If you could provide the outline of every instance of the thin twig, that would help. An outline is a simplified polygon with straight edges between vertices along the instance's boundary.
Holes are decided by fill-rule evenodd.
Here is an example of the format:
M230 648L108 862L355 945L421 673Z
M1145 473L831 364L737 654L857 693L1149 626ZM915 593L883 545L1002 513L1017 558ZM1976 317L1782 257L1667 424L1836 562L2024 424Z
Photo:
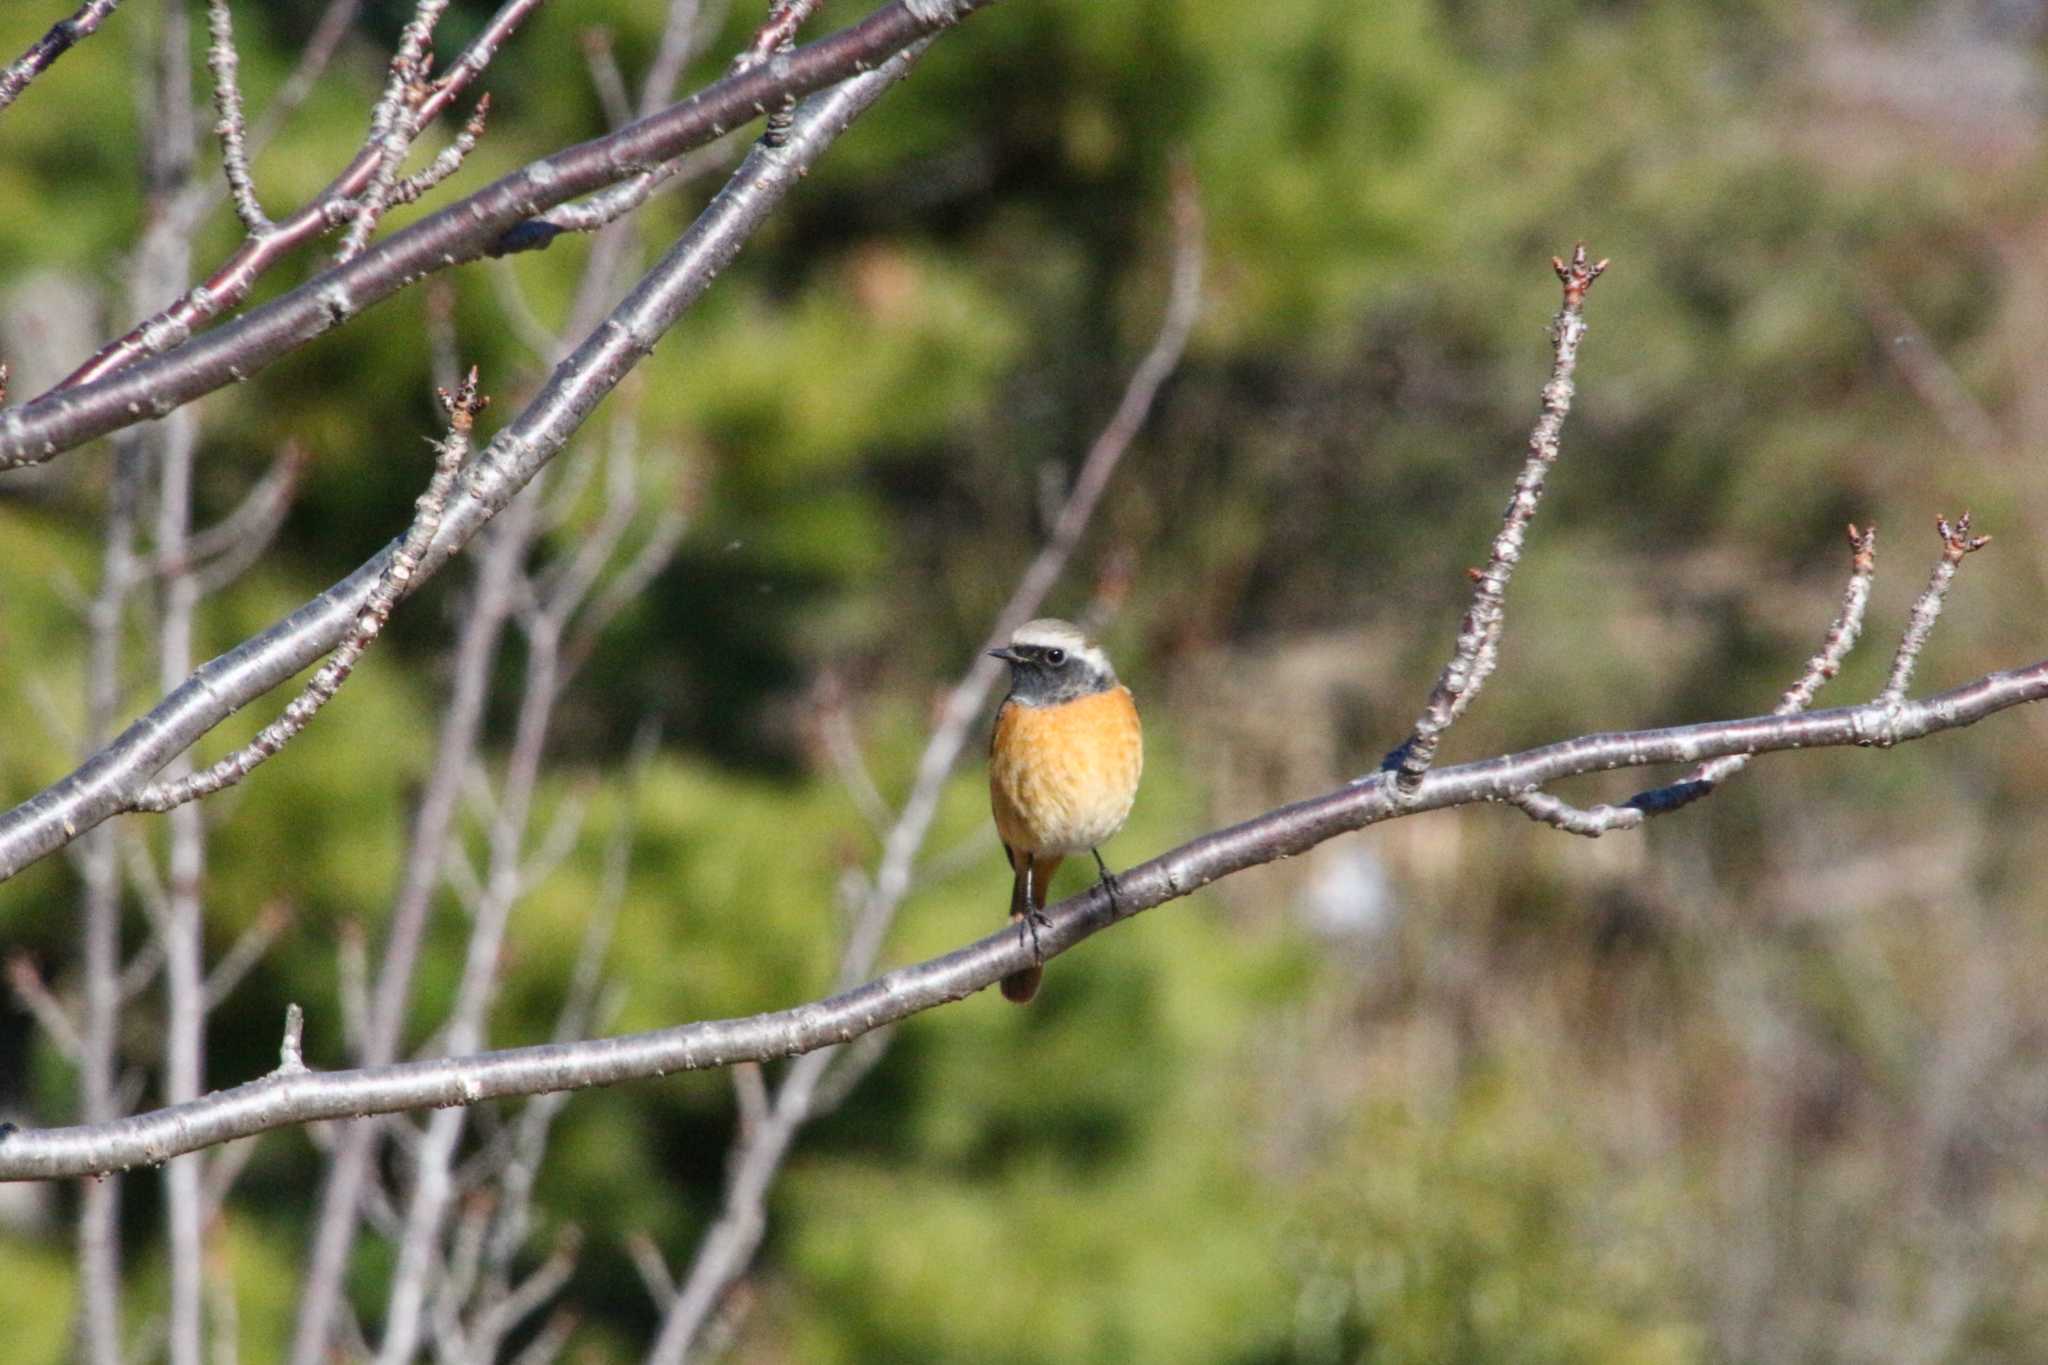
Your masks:
M248 242L199 287L108 346L56 387L83 390L58 399L56 390L0 415L0 468L44 462L79 444L250 375L370 305L427 275L503 248L506 235L532 217L721 138L784 93L807 93L838 85L946 29L995 0L890 0L869 18L743 77L729 78L651 117L529 165L439 212L242 318L197 337L194 331L245 301L258 280L292 251L348 220L350 198L374 171L374 157L362 157L309 205L260 242ZM471 49L494 46L538 0L509 0ZM446 80L428 98L429 107L454 96Z
M451 145L440 152L426 168L399 181L391 188L389 206L405 205L416 201L455 173L466 160L480 140L486 128L490 106L490 96L487 92L479 98L470 116Z
M368 1018L370 1014L366 939L360 922L352 919L343 922L338 931L337 972L337 992L341 1013L342 1039L347 1055L363 1060Z
M1888 288L1874 278L1863 281L1864 306L1883 352L1921 401L1932 410L1953 439L1976 451L1995 452L2010 444L1997 422L1970 391L1923 330Z
M893 818L861 751L848 706L844 682L835 671L822 672L811 690L806 710L821 747L858 812L878 837L885 835Z
M1476 697L1494 666L1504 622L1504 594L1520 557L1528 528L1539 506L1548 473L1559 455L1559 437L1574 395L1573 375L1585 329L1583 304L1586 293L1608 264L1605 259L1589 264L1584 244L1579 244L1569 261L1552 261L1563 287L1563 301L1552 328L1553 364L1551 377L1543 392L1543 410L1528 440L1525 461L1484 569L1472 572L1475 584L1471 605L1462 619L1456 645L1408 739L1384 761L1402 791L1413 791L1433 763L1443 735Z
M737 1063L730 1071L738 1115L738 1135L743 1144L756 1139L771 1117L770 1097L760 1064L752 1061Z
M1668 814L1705 797L1748 765L1751 755L1737 753L1701 764L1680 781L1641 792L1618 806L1603 804L1581 809L1546 793L1533 791L1515 794L1509 801L1535 819L1574 834L1593 838L1610 831L1637 828L1647 816ZM1847 530L1853 565L1837 614L1824 637L1821 650L1810 658L1799 679L1782 696L1773 715L1792 715L1808 709L1823 684L1835 677L1861 632L1875 566L1875 526L1860 529L1852 523Z
M669 160L626 181L534 216L490 251L494 257L545 246L554 236L567 232L594 232L609 226L647 202L661 188L680 188L728 163L731 154L724 143L713 143Z
M561 1356L580 1321L579 1315L572 1310L562 1309L552 1314L542 1328L512 1361L510 1365L550 1365Z
M56 23L0 74L0 111L12 104L32 80L78 42L92 35L119 4L121 0L89 0L69 17Z
M617 61L610 28L603 26L593 26L579 33L579 45L591 78L591 83L609 127L615 129L624 125L633 118L633 103Z
M367 1066L388 1063L397 1056L413 977L426 931L432 900L454 842L451 837L470 760L479 741L493 663L511 613L518 570L532 534L532 501L517 501L491 526L478 562L476 589L461 619L452 662L453 688L441 718L428 780L412 825L374 989L363 986L358 1052ZM356 1124L343 1131L330 1166L299 1302L290 1359L294 1365L312 1365L327 1358L330 1337L341 1312L343 1287L359 1214L373 1215L382 1196L373 1165L378 1133L374 1125ZM395 1226L396 1213L375 1215Z
M214 131L221 141L223 168L236 212L249 236L263 236L275 227L262 209L254 185L246 138L246 129L238 78L239 58L235 48L230 0L208 0L210 42L206 59L214 80L214 100L218 118Z
M606 518L616 524L609 533L602 526L584 541L524 615L528 644L527 675L504 782L489 810L489 864L479 889L464 970L453 1011L437 1047L460 1053L482 1045L485 1014L493 997L511 911L547 865L565 855L580 825L581 800L566 801L537 853L523 850L533 813L540 766L563 683L559 667L562 627L588 594L634 507L633 471L624 451L614 449ZM452 1168L465 1114L455 1109L435 1116L420 1149L389 1305L382 1358L395 1362L411 1359L427 1312L438 1321L459 1321L458 1304L469 1289L445 1276L436 1288L431 1275L449 1198L460 1182ZM510 1239L524 1230L530 1187L558 1101L541 1100L524 1112L509 1151L507 1220L494 1242L480 1311L466 1334L484 1357L495 1356L498 1340L535 1306L505 1282L511 1259ZM592 973L609 937L609 916L601 916L580 966ZM651 732L640 745L643 766L652 749ZM596 983L585 976L580 1009ZM623 865L618 866L615 892L623 893ZM580 1026L581 1016L571 1014L564 1026Z
M494 1359L497 1347L518 1324L552 1299L573 1274L581 1243L581 1231L572 1225L562 1230L551 1253L539 1266L482 1315L470 1334L479 1347L481 1359Z
M660 728L645 721L636 735L628 765L628 784L633 793L627 816L618 822L606 847L603 875L595 907L587 920L566 994L551 1037L565 1043L586 1037L597 1014L604 966L627 887L631 842L636 823L632 815L656 750ZM512 1127L506 1164L499 1178L502 1192L487 1245L486 1263L496 1279L506 1274L527 1236L533 1188L552 1123L563 1105L563 1096L539 1096L529 1103Z
M800 27L819 0L772 0L769 18L762 31L734 63L734 70L744 70L767 59L769 54L793 52ZM786 97L769 113L761 135L765 145L778 146L787 135L795 105L794 98Z
M1880 695L1880 700L1893 706L1902 702L1913 675L1920 654L1941 611L1944 598L1964 557L1990 544L1991 536L1971 536L1971 514L1967 511L1952 525L1946 517L1937 517L1935 526L1944 546L1926 586L1912 608L1909 621L1896 652L1886 686Z
M287 441L272 465L231 510L214 524L191 534L184 543L184 563L172 563L161 558L151 567L159 575L166 575L192 564L228 557L239 558L252 543L260 549L270 542L289 509L300 477L311 459L308 451L296 441Z
M417 500L414 519L397 547L356 622L354 631L285 711L250 742L204 770L176 781L148 786L136 798L134 810L162 812L212 794L239 781L296 737L337 693L369 646L378 638L398 601L410 591L424 549L432 541L470 445L475 418L490 402L476 391L477 372L473 368L463 386L453 394L441 389L439 396L450 417L449 433L436 447L435 469L426 491Z
M118 977L119 999L124 1003L135 999L150 986L161 970L164 960L161 942L154 938L144 944L121 970Z
M731 70L736 74L742 74L764 64L777 51L786 51L803 25L820 6L822 0L776 0L766 21L731 64Z
M727 0L718 0L707 8L700 0L670 0L655 56L644 75L637 107L638 117L649 117L673 100L675 89L687 64L715 37L727 12Z
M657 1306L665 1309L674 1297L677 1287L673 1276L653 1239L643 1231L635 1231L627 1236L625 1246L650 1297Z
M216 1224L234 1185L246 1170L261 1141L260 1135L222 1145L206 1165L202 1187L203 1222L210 1228Z
M122 835L114 826L103 826L91 832L83 847L81 1115L86 1122L103 1122L119 1115L115 1094L120 1010L130 993L131 971L121 967ZM127 606L135 580L136 536L144 468L135 441L115 441L98 586L87 612L86 717L83 746L89 754L109 739L121 704L120 666ZM121 1308L119 1249L120 1181L93 1181L82 1189L77 1236L79 1279L79 1348L86 1365L119 1365ZM161 964L161 947L153 941L136 955Z
M186 345L198 329L244 302L260 280L293 252L353 220L354 205L382 164L380 150L374 136L331 182L289 217L275 222L273 231L248 239L203 282L102 349L53 388L45 397L103 379L137 362ZM454 100L541 0L507 0L457 61L424 97L415 114L423 126ZM228 380L247 377L247 369Z
M349 221L334 259L342 264L360 254L390 201L401 165L431 115L425 108L431 90L431 35L450 0L417 0L412 18L404 25L383 94L373 108L368 145L375 155L371 173L349 207Z
M691 523L687 513L673 508L663 512L634 558L599 590L592 602L579 616L573 633L563 648L563 669L565 677L574 677L588 661L604 631L628 605L635 600L672 561Z
M82 1060L85 1050L80 1031L70 1012L49 990L33 960L26 952L16 951L6 958L6 972L10 989L16 998L30 1014L62 1056L75 1064Z
M190 38L186 0L165 0L146 56L147 74L135 87L142 128L147 227L134 259L129 305L139 312L186 288L191 280L192 244L174 210L192 184L198 123L192 99ZM205 828L196 809L178 812L167 822L163 911L156 928L163 951L163 1015L157 1030L163 1097L167 1103L191 1102L206 1089L206 1029L203 892L207 852ZM167 1292L165 1353L171 1365L200 1365L204 1354L208 1298L202 1161L194 1159L166 1162L162 1175ZM196 411L188 406L140 428L134 438L156 485L155 551L158 558L182 565L191 529L198 436ZM173 686L190 671L201 595L198 579L183 570L164 574L158 582L155 667L160 686ZM166 779L179 779L188 761L181 756L165 767Z
M489 859L481 899L474 916L455 1002L436 1048L458 1055L481 1046L488 1007L495 994L505 934L521 890L522 849L559 688L555 633L530 628L526 678L504 780L489 831ZM460 1108L434 1114L420 1152L386 1313L386 1333L378 1358L389 1365L411 1360L416 1350L446 1209L454 1189L453 1163L466 1115Z
M745 241L845 127L900 77L923 50L923 43L806 103L798 132L783 149L757 150L656 268L563 363L518 418L501 429L452 500L440 534L421 558L421 575L432 575L506 508L563 447L572 432L704 292ZM122 799L167 761L243 704L289 678L347 637L392 554L389 549L266 632L206 666L73 774L0 816L0 881L131 803ZM0 429L14 410L0 411Z

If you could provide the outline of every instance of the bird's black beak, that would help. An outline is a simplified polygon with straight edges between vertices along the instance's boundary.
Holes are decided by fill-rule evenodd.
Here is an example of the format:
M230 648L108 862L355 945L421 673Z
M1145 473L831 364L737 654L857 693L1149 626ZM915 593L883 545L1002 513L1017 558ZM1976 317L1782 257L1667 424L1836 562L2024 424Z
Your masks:
M1003 647L988 651L988 655L1013 665L1023 661L1023 656L1010 647Z

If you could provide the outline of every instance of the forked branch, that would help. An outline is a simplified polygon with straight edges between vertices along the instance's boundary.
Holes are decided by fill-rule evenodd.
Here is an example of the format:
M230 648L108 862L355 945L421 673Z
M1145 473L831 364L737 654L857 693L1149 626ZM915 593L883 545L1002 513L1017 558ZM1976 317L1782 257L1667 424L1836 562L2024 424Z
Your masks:
M1552 264L1563 286L1562 304L1552 327L1553 368L1543 392L1542 410L1528 440L1525 460L1484 568L1471 571L1474 587L1471 604L1461 622L1456 645L1409 737L1384 761L1402 791L1413 791L1433 763L1444 733L1476 698L1496 664L1505 618L1505 594L1545 489L1548 472L1558 458L1560 436L1574 396L1573 376L1586 327L1582 309L1588 290L1609 265L1605 259L1589 263L1585 246L1579 243L1569 261L1554 259Z
M1697 762L1731 755L1902 743L1966 726L2012 707L2048 698L2048 659L1893 708L1879 702L1785 716L1764 716L1681 727L1589 735L1514 754L1430 771L1412 793L1396 794L1387 780L1363 780L1207 835L1118 875L1115 903L1098 885L1052 908L1034 946L1006 927L946 955L893 971L829 998L750 1017L693 1023L646 1033L353 1070L280 1072L185 1104L99 1125L0 1132L0 1180L48 1179L129 1169L248 1135L317 1120L477 1103L485 1099L546 1093L789 1057L846 1042L925 1010L966 997L1037 961L1067 951L1097 932L1235 873L1303 852L1338 835L1424 811L1491 802L1565 778L1624 767Z

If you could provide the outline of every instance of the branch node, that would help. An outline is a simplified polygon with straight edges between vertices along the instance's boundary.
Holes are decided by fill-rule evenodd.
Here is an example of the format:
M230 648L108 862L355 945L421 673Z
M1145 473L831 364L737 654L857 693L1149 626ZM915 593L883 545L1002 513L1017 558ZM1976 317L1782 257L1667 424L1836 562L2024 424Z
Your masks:
M479 369L473 365L460 385L453 391L437 387L436 392L437 398L449 416L453 430L466 435L473 430L474 421L490 404L492 398L479 392Z
M1608 268L1609 262L1605 257L1589 265L1585 246L1583 242L1576 244L1570 260L1553 257L1553 267L1564 288L1563 306L1565 311L1575 313L1582 305L1586 294L1592 285Z
M302 1049L304 1020L301 1006L294 1001L287 1006L284 1032L280 1048L280 1063L273 1074L283 1076L303 1073L308 1070L304 1062Z
M1943 542L1943 558L1953 563L1958 562L1968 554L1983 548L1991 539L1990 535L1970 537L1972 514L1966 510L1953 524L1944 515L1937 515L1935 522L1936 529Z

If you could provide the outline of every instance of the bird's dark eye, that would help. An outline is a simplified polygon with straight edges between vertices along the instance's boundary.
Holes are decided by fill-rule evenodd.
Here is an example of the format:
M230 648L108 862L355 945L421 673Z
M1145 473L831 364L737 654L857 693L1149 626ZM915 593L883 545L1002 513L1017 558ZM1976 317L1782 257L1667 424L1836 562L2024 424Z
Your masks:
M1061 666L1066 660L1066 652L1060 648L1054 647L1046 650L1044 657L1046 662L1053 667Z

